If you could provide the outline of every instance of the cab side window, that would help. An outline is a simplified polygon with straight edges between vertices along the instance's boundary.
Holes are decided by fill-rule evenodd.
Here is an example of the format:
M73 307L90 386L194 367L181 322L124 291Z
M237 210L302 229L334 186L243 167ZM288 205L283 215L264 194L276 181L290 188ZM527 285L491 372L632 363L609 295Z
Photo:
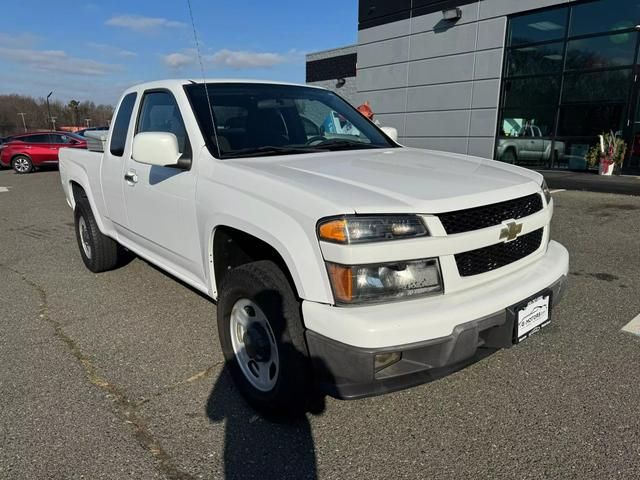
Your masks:
M190 156L190 149L186 129L176 101L171 93L164 91L153 91L144 94L136 133L153 132L165 132L174 134L177 139L179 151L186 156Z
M130 93L124 97L121 103L113 126L113 130L110 143L110 153L114 156L121 157L124 153L128 131L132 114L136 99L137 93Z

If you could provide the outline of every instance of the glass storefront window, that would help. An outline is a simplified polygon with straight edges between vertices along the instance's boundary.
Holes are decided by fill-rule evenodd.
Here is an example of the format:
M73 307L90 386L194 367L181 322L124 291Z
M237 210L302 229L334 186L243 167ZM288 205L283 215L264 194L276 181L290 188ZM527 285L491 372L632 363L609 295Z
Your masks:
M550 10L514 18L510 22L508 40L509 44L513 46L531 43L563 39L565 35L568 9L563 7L562 9Z
M593 2L579 4L572 7L571 23L569 33L570 36L576 36L588 34L599 33L629 29L633 28L640 23L640 1L636 0L601 0Z
M529 109L507 109L503 110L502 123L499 133L500 137L520 137L535 133L536 136L548 137L553 136L556 113L556 108L538 109ZM525 127L535 127L533 132L528 131Z
M548 105L556 105L558 101L560 88L560 78L556 76L548 77L536 77L507 80L504 83L504 108L524 107L533 108Z
M497 135L496 158L506 162L535 166L558 167L574 169L587 169L585 157L602 132L612 131L625 138L630 145L631 158L626 161L626 168L640 168L640 83L633 80L640 67L640 33L634 29L640 23L640 0L577 0L557 7L515 16L509 19L502 90L500 118ZM628 116L635 113L636 123L627 123ZM639 105L629 105L636 97Z
M578 136L591 138L591 143L595 143L597 136L604 132L612 130L621 133L624 125L625 104L607 104L603 105L593 104L564 106L560 107L560 118L558 128L558 136Z
M562 103L591 102L614 102L618 101L623 102L627 102L633 74L631 69L617 70L586 73L574 73L565 75L565 78L562 99Z
M564 42L553 43L541 45L524 47L510 50L507 61L507 76L533 75L552 73L556 73L562 70Z
M572 170L585 170L588 168L586 158L589 151L593 145L594 139L590 137L583 137L581 138L562 138L556 142L559 142L564 153L562 160L563 166Z
M637 32L629 33L609 35L572 40L568 42L566 69L571 70L599 68L604 68L633 65L637 41Z

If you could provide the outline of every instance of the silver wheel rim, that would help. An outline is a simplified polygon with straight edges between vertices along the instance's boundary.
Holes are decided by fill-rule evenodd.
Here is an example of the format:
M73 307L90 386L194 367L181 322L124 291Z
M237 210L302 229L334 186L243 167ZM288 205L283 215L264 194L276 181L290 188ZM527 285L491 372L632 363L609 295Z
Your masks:
M257 304L250 300L244 298L237 301L232 308L230 320L230 327L231 341L235 357L242 372L253 387L264 392L272 390L277 382L279 371L279 356L275 336L266 316Z
M85 255L90 260L92 256L89 234L85 220L83 216L80 216L78 223L79 234L80 234L81 245Z
M25 173L29 171L30 170L29 161L25 158L18 158L14 160L14 167L17 171L21 173Z

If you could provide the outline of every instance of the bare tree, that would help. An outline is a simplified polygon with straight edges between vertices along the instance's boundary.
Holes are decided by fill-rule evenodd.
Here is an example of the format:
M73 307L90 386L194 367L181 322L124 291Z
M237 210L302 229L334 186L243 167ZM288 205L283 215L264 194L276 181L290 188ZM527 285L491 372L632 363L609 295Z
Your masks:
M50 128L49 116L47 111L46 98L35 98L21 95L12 94L8 95L0 95L0 137L20 133L24 130L20 113L24 113L25 119L28 129L32 131L41 130L46 130ZM93 102L73 100L67 104L55 99L50 101L50 107L51 117L56 117L56 127L79 127L84 124L83 118L92 118L92 125L108 125L113 111L113 105L97 105Z

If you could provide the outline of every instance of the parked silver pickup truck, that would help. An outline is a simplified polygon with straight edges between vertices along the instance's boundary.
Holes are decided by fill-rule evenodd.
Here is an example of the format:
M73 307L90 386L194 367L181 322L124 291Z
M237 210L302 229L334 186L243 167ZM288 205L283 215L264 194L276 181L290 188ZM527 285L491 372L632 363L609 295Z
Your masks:
M564 158L565 150L565 146L563 142L555 141L543 137L542 133L539 127L531 125L523 127L514 137L500 138L498 146L498 159L507 163L516 164L514 163L523 164L558 163Z

